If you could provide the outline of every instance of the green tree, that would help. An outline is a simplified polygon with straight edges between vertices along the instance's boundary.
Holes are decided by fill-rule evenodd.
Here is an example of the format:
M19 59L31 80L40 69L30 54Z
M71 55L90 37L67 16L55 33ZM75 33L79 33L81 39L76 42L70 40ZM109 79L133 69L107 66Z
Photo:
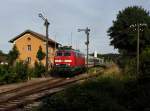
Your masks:
M42 47L40 46L37 53L36 57L41 63L41 60L43 60L45 56L45 54L42 50Z
M120 49L119 50L119 51L123 56L134 57L135 57L136 53L137 35L137 29L136 31L132 31L134 30L130 28L130 25L140 23L146 23L148 27L143 30L145 31L141 32L140 33L140 52L146 47L150 44L150 39L149 34L150 36L150 30L147 28L150 27L150 19L149 12L142 8L143 7L134 6L132 7L128 7L121 11L120 10L115 21L113 21L113 25L108 29L108 35L110 36L111 42L110 44L114 46L114 48Z
M44 65L40 62L41 63L35 62L35 66L34 64L35 68L34 66L33 76L36 77L42 77L42 76L45 72L46 70Z
M6 62L7 60L7 54L3 53L0 49L0 62Z
M145 78L150 78L150 58L149 60L150 54L150 48L147 48L141 53L140 58L140 77L144 78L147 77Z
M12 49L12 50L9 51L8 56L8 61L10 65L13 65L14 61L15 62L19 55L19 52L15 44Z
M29 67L28 69L28 64L23 62L24 61L18 61L20 62L16 62L15 66L11 69L12 71L12 73L13 71L16 76L16 81L19 81L17 82L22 81L29 79L28 78L28 71Z

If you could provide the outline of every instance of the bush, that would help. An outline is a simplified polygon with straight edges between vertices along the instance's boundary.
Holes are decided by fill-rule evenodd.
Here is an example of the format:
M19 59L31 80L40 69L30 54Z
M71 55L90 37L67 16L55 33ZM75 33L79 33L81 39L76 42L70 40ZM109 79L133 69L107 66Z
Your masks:
M38 109L38 111L88 111L138 111L136 110L145 111L149 111L150 107L150 82L147 84L139 84L137 80L135 79L126 79L120 80L114 77L101 77L97 79L93 79L79 85L75 85L67 89L66 90L56 94L48 96L44 99L42 103Z
M140 76L139 74L140 78L150 78L150 48L148 48L144 50L140 56Z
M16 79L14 78L17 76L13 73L11 73L10 68L9 69L8 65L0 65L0 84L6 84L14 82Z
M132 58L134 59L125 60L127 61L124 69L124 73L123 71L124 75L126 75L127 76L136 78L137 76L136 71L137 73L136 69L137 67L136 62L136 58Z
M120 60L125 62L121 62L123 63L121 64L125 66L123 68L122 66L124 74L134 77L139 78L137 79L150 78L150 58L149 60L150 54L150 48L146 48L140 55L139 62L140 63L139 66L139 75L137 75L137 60L136 56L135 58L129 58L124 60Z
M65 91L56 94L51 97L49 95L45 100L44 98L43 103L39 109L39 111L88 111L127 111L125 107L121 104L119 99L117 99L118 95L120 98L121 96L124 92L123 85L120 81L113 80L112 78L104 78L102 79L89 81L80 85L75 85Z
M11 67L7 66L8 65L0 66L0 84L6 84L18 82L25 81L27 80L29 75L27 74L29 74L28 71L28 65L23 63L24 62L18 62L14 65L16 66Z
M15 67L12 69L13 71L17 76L17 80L20 80L18 81L22 80L23 80L23 81L28 79L28 64L27 63L23 63L21 60L20 62L16 62Z
M24 61L18 61L20 62L16 62L13 66L4 65L0 65L0 84L7 84L12 83L25 81L31 78L32 77L41 77L43 73L44 74L45 73L45 69L44 65L43 65L40 63L35 63L35 67L33 68L29 68L27 63L22 62Z
M6 75L4 74L8 72L9 72L9 68L8 65L0 65L0 76Z
M33 76L36 77L42 77L45 73L46 70L44 65L40 62L38 63L39 62L35 62L35 66L33 70Z

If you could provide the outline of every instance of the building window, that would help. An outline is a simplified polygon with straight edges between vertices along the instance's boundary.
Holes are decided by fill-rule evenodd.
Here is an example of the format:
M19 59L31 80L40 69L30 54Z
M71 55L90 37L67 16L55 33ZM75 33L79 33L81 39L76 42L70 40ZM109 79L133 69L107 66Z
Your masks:
M27 45L27 50L30 51L31 51L31 45Z
M27 57L27 62L30 63L31 63L31 57Z

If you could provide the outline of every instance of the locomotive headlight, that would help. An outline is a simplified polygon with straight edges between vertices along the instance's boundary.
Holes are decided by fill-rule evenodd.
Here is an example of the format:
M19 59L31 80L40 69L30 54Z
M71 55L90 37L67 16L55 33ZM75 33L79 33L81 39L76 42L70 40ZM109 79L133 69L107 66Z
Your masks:
M64 60L64 62L72 62L72 60Z
M61 62L61 60L55 60L55 62Z

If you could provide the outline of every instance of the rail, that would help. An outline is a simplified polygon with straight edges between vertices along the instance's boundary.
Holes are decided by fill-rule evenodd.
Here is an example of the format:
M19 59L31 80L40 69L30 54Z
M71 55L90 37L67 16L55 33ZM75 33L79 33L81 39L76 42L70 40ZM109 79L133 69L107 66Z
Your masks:
M48 95L49 94L53 94L64 89L69 86L73 84L82 80L97 76L99 74L97 73L95 74L90 74L92 75L87 74L83 74L69 79L63 78L52 78L48 80L41 82L39 82L25 86L19 87L15 89L10 90L2 93L0 93L0 111L11 111L17 109L18 107L22 107L33 102L38 100L44 96Z

